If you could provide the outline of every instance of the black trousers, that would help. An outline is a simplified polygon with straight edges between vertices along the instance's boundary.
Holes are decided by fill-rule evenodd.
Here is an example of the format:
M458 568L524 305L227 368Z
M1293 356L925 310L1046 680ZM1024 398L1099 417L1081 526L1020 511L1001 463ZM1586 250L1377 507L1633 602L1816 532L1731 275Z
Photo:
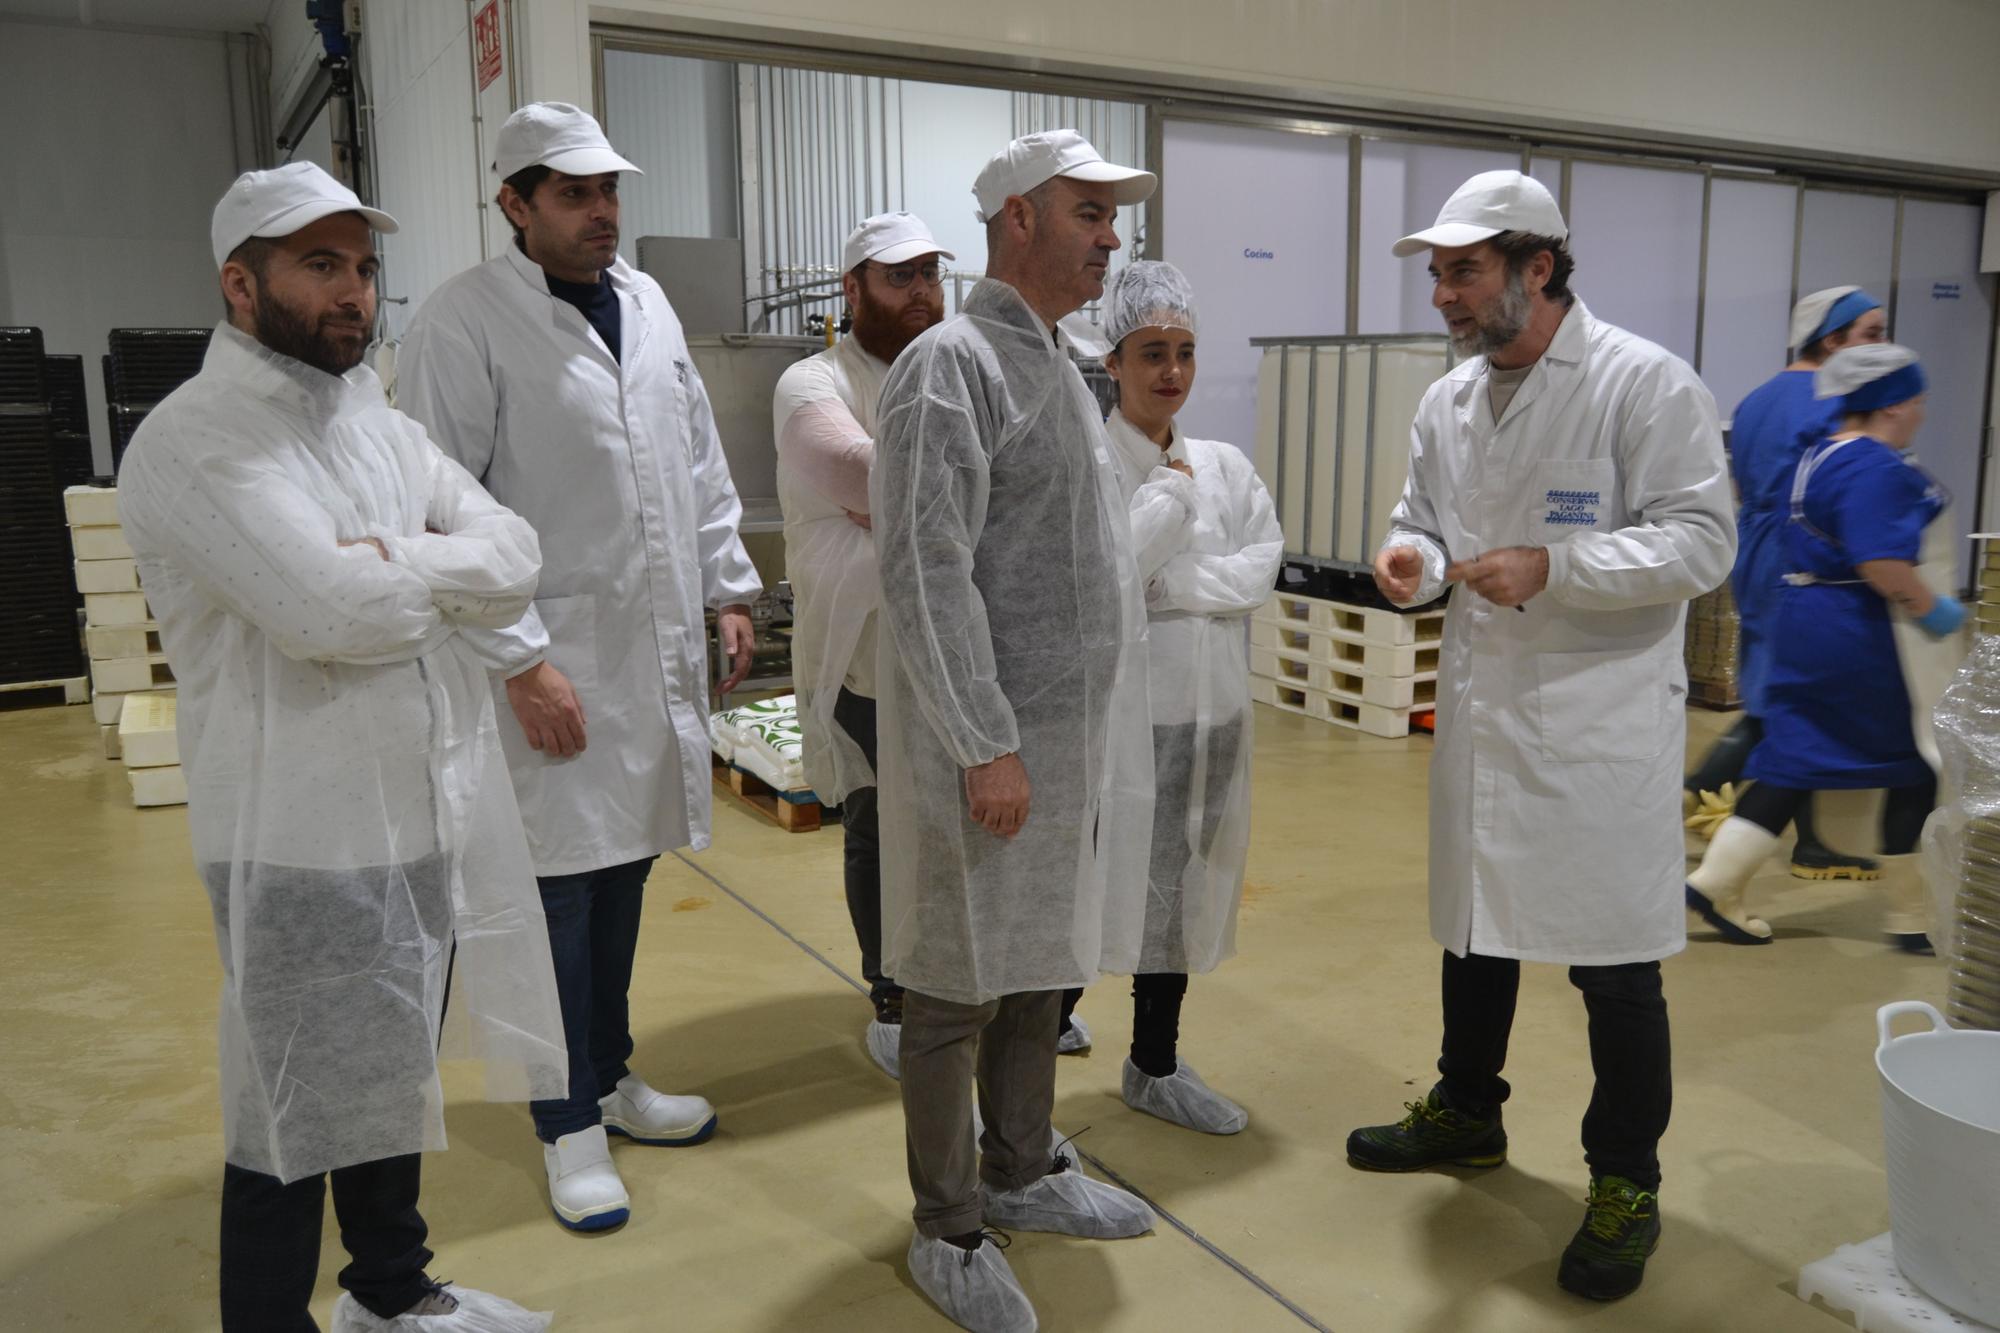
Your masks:
M317 1333L308 1308L318 1270L327 1179L329 1174L341 1241L351 1260L337 1280L365 1309L385 1319L401 1315L432 1290L424 1271L433 1254L426 1247L427 1227L418 1209L421 1156L409 1154L347 1167L283 1184L276 1177L226 1164L221 1207L220 1291L223 1333Z
M1659 962L1570 967L1569 980L1583 995L1588 1017L1588 1038L1596 1085L1582 1123L1582 1140L1591 1174L1624 1176L1645 1190L1657 1190L1661 1178L1657 1149L1669 1121L1672 1097L1669 1025ZM1448 951L1443 954L1442 990L1444 1029L1439 1069L1441 1093L1448 1106L1484 1119L1496 1114L1511 1090L1501 1075L1516 1007L1520 962L1471 954L1461 959Z
M1130 1057L1140 1070L1156 1077L1170 1076L1177 1067L1178 1022L1189 979L1186 973L1148 973L1134 975L1132 989L1134 1009ZM1060 1013L1059 1033L1068 1030L1075 1007L1083 992L1082 987L1064 990Z
M1924 782L1887 790L1881 814L1881 853L1886 856L1904 855L1915 851L1927 818L1936 805L1937 781L1934 775ZM1737 814L1776 835L1809 811L1812 792L1783 788L1760 782L1749 789L1737 803Z
M861 958L862 975L870 986L870 996L880 1018L900 1014L904 989L883 975L881 960L881 888L878 793L874 786L850 792L842 803L844 878L847 905ZM834 718L861 749L872 769L877 762L877 702L842 688L835 701Z

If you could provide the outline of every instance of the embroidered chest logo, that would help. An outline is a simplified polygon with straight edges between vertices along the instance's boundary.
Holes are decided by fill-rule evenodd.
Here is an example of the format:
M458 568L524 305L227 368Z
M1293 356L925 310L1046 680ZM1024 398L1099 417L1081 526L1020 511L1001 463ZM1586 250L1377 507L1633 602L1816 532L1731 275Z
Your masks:
M1544 519L1545 524L1571 526L1594 526L1598 520L1601 503L1601 491L1550 490L1546 494L1547 512Z

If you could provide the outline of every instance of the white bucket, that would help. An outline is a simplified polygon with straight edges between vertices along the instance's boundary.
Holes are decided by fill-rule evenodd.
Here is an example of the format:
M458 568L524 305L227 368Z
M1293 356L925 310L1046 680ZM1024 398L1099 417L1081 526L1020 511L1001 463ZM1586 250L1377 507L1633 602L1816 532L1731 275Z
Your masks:
M1876 1063L1881 1080L1887 1170L1894 1255L1903 1274L1929 1297L1961 1314L1987 1324L2000 1325L2000 1141L2000 1032L1953 1030L1931 1004L1906 1000L1879 1009ZM1927 1017L1931 1030L1892 1038L1891 1021L1905 1014Z

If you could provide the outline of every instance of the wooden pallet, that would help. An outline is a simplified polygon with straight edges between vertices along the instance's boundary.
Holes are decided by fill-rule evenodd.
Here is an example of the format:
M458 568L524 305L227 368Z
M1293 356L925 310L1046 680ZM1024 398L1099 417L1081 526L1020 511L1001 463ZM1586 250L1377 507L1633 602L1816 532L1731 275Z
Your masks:
M1363 700L1253 676L1250 683L1253 701L1324 722L1361 731L1370 735L1391 739L1406 737L1411 730L1414 708L1391 709L1369 704Z
M756 776L715 756L711 756L715 784L726 791L746 808L761 815L788 832L810 832L821 828L822 806L813 793L792 793L779 791Z

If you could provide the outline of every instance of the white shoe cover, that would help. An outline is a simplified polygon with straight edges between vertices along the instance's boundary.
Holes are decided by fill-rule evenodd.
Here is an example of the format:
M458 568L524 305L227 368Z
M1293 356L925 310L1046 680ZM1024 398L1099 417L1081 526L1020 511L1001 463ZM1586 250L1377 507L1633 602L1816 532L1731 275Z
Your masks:
M343 1292L333 1308L332 1333L542 1333L551 1326L551 1312L531 1312L504 1298L472 1289L451 1285L446 1288L459 1305L456 1311L447 1314L425 1315L406 1314L385 1320L362 1307L351 1294Z
M1033 1307L998 1246L987 1239L971 1252L943 1240L918 1235L913 1238L908 1254L910 1273L917 1286L954 1322L973 1333L1035 1333L1039 1325Z
M718 1119L709 1101L697 1096L677 1096L657 1092L636 1075L629 1074L619 1080L613 1092L600 1099L602 1124L606 1130L624 1135L635 1142L649 1145L690 1146L706 1141L714 1131Z
M548 1178L551 1205L563 1225L572 1230L596 1231L619 1225L629 1219L629 1197L611 1157L605 1130L601 1125L559 1137L554 1144L544 1144L545 1166Z
M1771 938L1772 931L1767 922L1750 914L1746 899L1746 885L1780 842L1777 836L1749 820L1731 815L1717 827L1701 864L1685 878L1688 886L1702 894L1715 914L1757 941Z
M1072 1014L1070 1029L1060 1035L1057 1048L1058 1054L1077 1054L1090 1050L1092 1046L1092 1039L1090 1031L1080 1016Z
M1248 1115L1242 1107L1210 1088L1185 1060L1177 1060L1176 1073L1160 1079L1144 1073L1127 1057L1122 1070L1122 1096L1128 1107L1205 1134L1232 1135L1241 1132L1247 1125Z
M1108 1239L1138 1236L1152 1230L1156 1220L1150 1208L1137 1197L1114 1186L1089 1178L1072 1164L1065 1170L1053 1172L1019 1189L1001 1193L982 1183L983 1215L988 1224L1003 1230L1051 1232L1089 1238Z
M900 1081L900 1024L887 1024L877 1020L871 1020L866 1031L866 1047L871 1059L891 1078Z

